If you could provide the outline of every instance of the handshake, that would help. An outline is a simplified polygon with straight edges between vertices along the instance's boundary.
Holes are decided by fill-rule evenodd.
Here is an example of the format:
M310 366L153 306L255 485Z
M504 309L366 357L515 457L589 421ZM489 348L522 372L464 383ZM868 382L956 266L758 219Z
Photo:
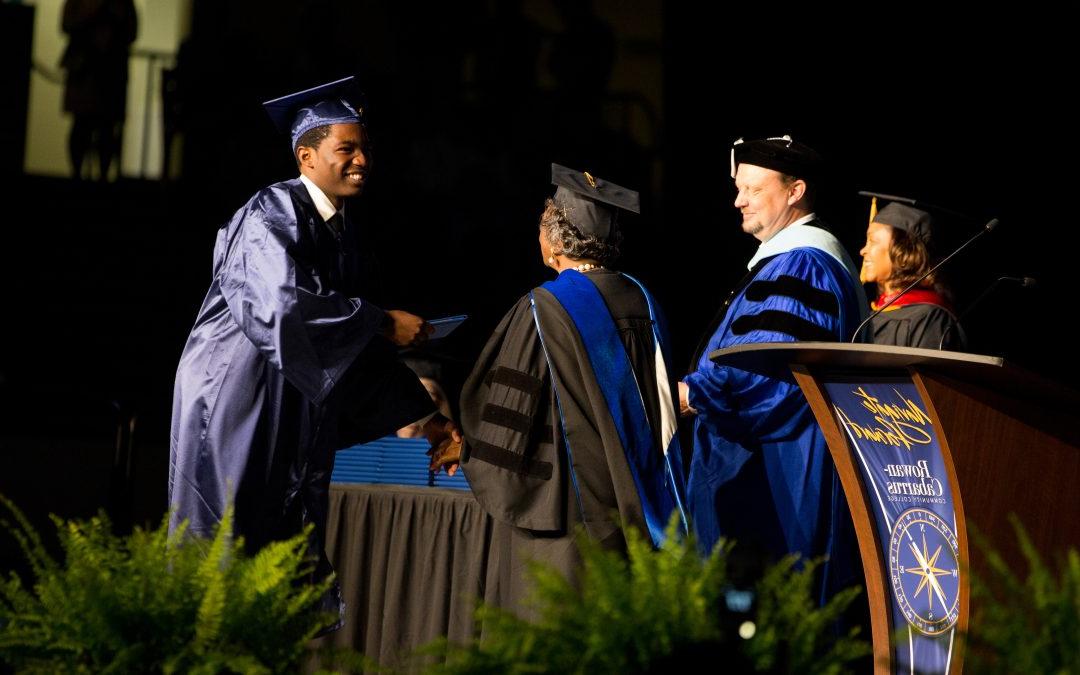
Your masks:
M458 470L460 461L463 437L460 428L450 419L437 412L423 427L424 434L431 446L427 453L430 458L429 469L435 473L445 468L448 475L453 476Z

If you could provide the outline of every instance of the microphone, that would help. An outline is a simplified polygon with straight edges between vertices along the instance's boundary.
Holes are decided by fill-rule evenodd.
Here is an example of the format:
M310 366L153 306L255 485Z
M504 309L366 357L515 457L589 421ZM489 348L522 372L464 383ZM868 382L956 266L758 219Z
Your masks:
M1038 284L1037 280L1031 277L1020 277L1002 276L993 281L976 299L969 304L959 318L963 318L969 315L973 309L1003 282L1017 283L1022 288L1036 288Z
M855 343L858 336L866 325L875 317L886 309L907 293L918 286L923 280L935 272L955 256L982 236L994 230L1000 223L999 219L993 218L971 237L898 294L894 295L889 301L873 312L862 322L851 336L850 343Z
M957 319L957 324L965 317L1003 282L1017 283L1022 288L1035 288L1039 286L1037 280L1031 277L1018 277L1002 276L995 280L972 302L967 307L964 311ZM942 349L945 341L948 336L953 324L949 324L943 332L942 336L939 342L938 349Z

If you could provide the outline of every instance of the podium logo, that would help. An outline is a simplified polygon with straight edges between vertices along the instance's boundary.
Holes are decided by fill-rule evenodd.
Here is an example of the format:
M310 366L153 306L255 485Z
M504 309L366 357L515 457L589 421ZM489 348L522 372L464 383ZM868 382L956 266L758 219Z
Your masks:
M889 548L889 571L891 583L898 608L910 625L922 634L938 635L952 628L958 619L958 608L960 577L958 545L956 537L945 520L931 511L923 508L913 508L901 513L893 527Z
M861 386L851 393L860 401L860 406L850 412L837 404L834 407L841 422L851 433L857 439L894 447L901 447L909 450L915 445L929 445L932 441L931 420L915 401L907 398L894 389L897 399L893 402L884 402L867 392ZM853 418L861 420L856 422Z

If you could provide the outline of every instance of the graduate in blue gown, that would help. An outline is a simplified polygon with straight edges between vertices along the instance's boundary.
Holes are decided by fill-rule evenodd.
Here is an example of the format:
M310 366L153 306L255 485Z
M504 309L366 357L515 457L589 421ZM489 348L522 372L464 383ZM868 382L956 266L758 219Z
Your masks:
M811 149L787 137L736 143L733 153L733 175L738 193L735 203L743 215L742 229L763 242L747 266L749 271L729 297L694 357L694 369L679 386L682 413L694 415L694 444L688 491L689 512L702 545L711 548L722 536L771 558L794 552L808 558L828 555L825 595L857 581L848 562L855 553L854 535L844 497L824 438L801 391L792 379L776 379L712 363L707 356L714 350L747 343L846 340L860 323L865 304L856 269L842 246L813 213L812 198L821 163L819 156Z
M369 146L360 114L345 99L352 77L264 104L278 127L289 134L301 176L261 189L219 230L214 251L212 280L182 354L176 375L171 432L169 484L170 526L186 520L191 534L209 535L230 503L235 503L235 530L254 551L268 542L296 535L308 523L314 524L313 553L322 557L317 575L329 572L323 545L329 482L335 449L379 437L418 419L432 429L443 422L416 376L397 359L396 347L422 341L431 328L419 317L397 310L385 311L363 298L365 271L358 251L356 226L345 216L345 198L360 195L368 172Z

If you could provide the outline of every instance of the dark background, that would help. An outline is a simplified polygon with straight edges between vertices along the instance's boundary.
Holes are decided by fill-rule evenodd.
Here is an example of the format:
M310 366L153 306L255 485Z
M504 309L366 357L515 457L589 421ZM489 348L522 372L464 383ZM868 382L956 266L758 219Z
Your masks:
M916 197L972 216L941 223L941 242L956 245L994 216L1003 224L949 266L960 311L999 275L1036 277L1036 290L1004 285L965 319L975 351L999 355L1069 384L1078 375L1068 330L1074 266L1071 234L1076 148L1069 91L1075 82L1061 16L1000 14L956 19L930 12L917 16L824 16L777 6L746 13L699 3L625 3L616 15L591 16L584 3L551 3L552 28L536 25L512 3L255 2L195 1L191 35L179 54L177 119L184 138L182 171L170 181L124 181L102 185L4 173L3 253L6 278L0 339L0 489L31 511L84 515L111 501L131 520L155 522L164 513L171 392L177 359L209 282L214 232L258 187L296 175L286 140L275 135L258 102L354 73L365 89L376 163L365 197L348 207L380 259L386 288L376 302L433 317L466 312L471 319L441 347L462 375L500 315L525 291L550 277L538 258L536 223L549 187L551 161L576 167L642 192L643 215L626 219L623 269L645 281L668 313L680 365L758 243L740 232L728 170L731 141L788 133L829 157L834 175L818 209L858 261L869 205L859 189ZM114 468L117 420L136 419L130 472ZM612 75L630 60L650 73L634 86L612 86ZM640 21L662 21L657 40L638 39ZM6 62L5 83L26 76L15 61Z

